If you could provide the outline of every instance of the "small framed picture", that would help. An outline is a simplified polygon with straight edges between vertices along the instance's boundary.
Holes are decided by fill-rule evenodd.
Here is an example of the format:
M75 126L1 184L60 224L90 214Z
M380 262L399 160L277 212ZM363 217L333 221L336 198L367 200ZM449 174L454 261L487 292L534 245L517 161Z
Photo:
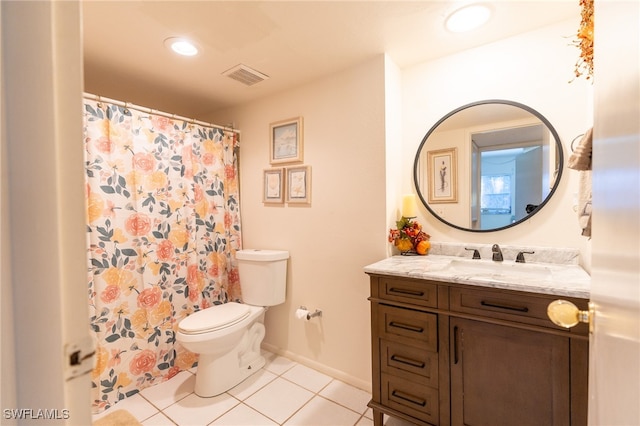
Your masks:
M286 168L287 178L286 190L287 194L286 201L291 204L310 205L311 201L311 166L298 166L296 167L290 167Z
M453 203L457 202L457 148L451 148L447 149L437 150L427 152L427 172L429 185L428 198L428 203Z
M263 203L268 204L284 204L284 169L280 168L275 168L273 169L265 169L263 177Z
M298 117L269 124L270 125L270 164L274 165L277 164L303 162L303 117Z

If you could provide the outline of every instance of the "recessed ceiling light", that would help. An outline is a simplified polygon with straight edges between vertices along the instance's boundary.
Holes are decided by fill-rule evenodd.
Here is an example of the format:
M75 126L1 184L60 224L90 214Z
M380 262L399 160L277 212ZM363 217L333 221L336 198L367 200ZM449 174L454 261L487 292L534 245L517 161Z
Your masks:
M193 43L188 40L184 38L177 37L173 37L165 40L164 44L173 51L178 54L185 56L193 56L198 53L198 49Z
M470 31L479 27L488 21L491 15L491 11L488 6L480 4L476 4L472 5L469 5L456 10L446 19L445 25L448 30L455 33Z

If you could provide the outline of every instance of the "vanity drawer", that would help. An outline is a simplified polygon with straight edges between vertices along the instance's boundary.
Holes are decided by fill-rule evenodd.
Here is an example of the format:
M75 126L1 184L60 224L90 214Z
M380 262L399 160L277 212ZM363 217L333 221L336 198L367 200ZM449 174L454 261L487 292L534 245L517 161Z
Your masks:
M547 308L550 302L563 297L525 295L505 292L497 290L472 289L454 287L450 289L450 311L455 312L460 312L511 321L558 329L564 329L553 324L547 315ZM570 331L581 334L585 331L579 326Z
M384 305L379 305L378 310L378 336L395 342L418 346L430 351L437 352L437 315L414 310Z
M382 277L379 281L379 297L383 299L394 301L405 302L427 307L437 307L437 284L429 283L422 281L414 281Z
M437 389L434 389L419 383L388 375L383 373L381 376L382 392L382 403L386 406L434 425L439 424L439 394Z
M381 370L386 373L392 374L396 376L414 380L419 379L421 383L436 388L438 387L438 353L421 348L382 339L380 341L380 356Z

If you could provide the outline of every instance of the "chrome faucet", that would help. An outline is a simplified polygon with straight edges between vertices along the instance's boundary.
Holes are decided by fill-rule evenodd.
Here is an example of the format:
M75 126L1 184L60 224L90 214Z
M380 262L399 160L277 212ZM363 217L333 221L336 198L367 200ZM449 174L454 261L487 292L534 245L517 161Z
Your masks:
M493 244L492 249L492 260L495 261L501 262L503 261L503 257L502 252L498 244Z

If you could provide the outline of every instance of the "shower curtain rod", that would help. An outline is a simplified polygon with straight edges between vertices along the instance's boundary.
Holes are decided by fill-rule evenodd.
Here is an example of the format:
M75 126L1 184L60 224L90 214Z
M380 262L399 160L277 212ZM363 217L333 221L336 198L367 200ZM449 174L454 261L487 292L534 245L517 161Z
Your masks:
M102 103L102 101L118 105L125 108L132 109L143 112L163 116L168 118L181 120L191 124L196 124L207 127L219 129L225 131L229 131L240 134L240 130L236 130L231 126L223 126L184 117L175 114L171 114L145 107L140 106L126 102L116 100L85 92L83 97L87 99L94 100Z

